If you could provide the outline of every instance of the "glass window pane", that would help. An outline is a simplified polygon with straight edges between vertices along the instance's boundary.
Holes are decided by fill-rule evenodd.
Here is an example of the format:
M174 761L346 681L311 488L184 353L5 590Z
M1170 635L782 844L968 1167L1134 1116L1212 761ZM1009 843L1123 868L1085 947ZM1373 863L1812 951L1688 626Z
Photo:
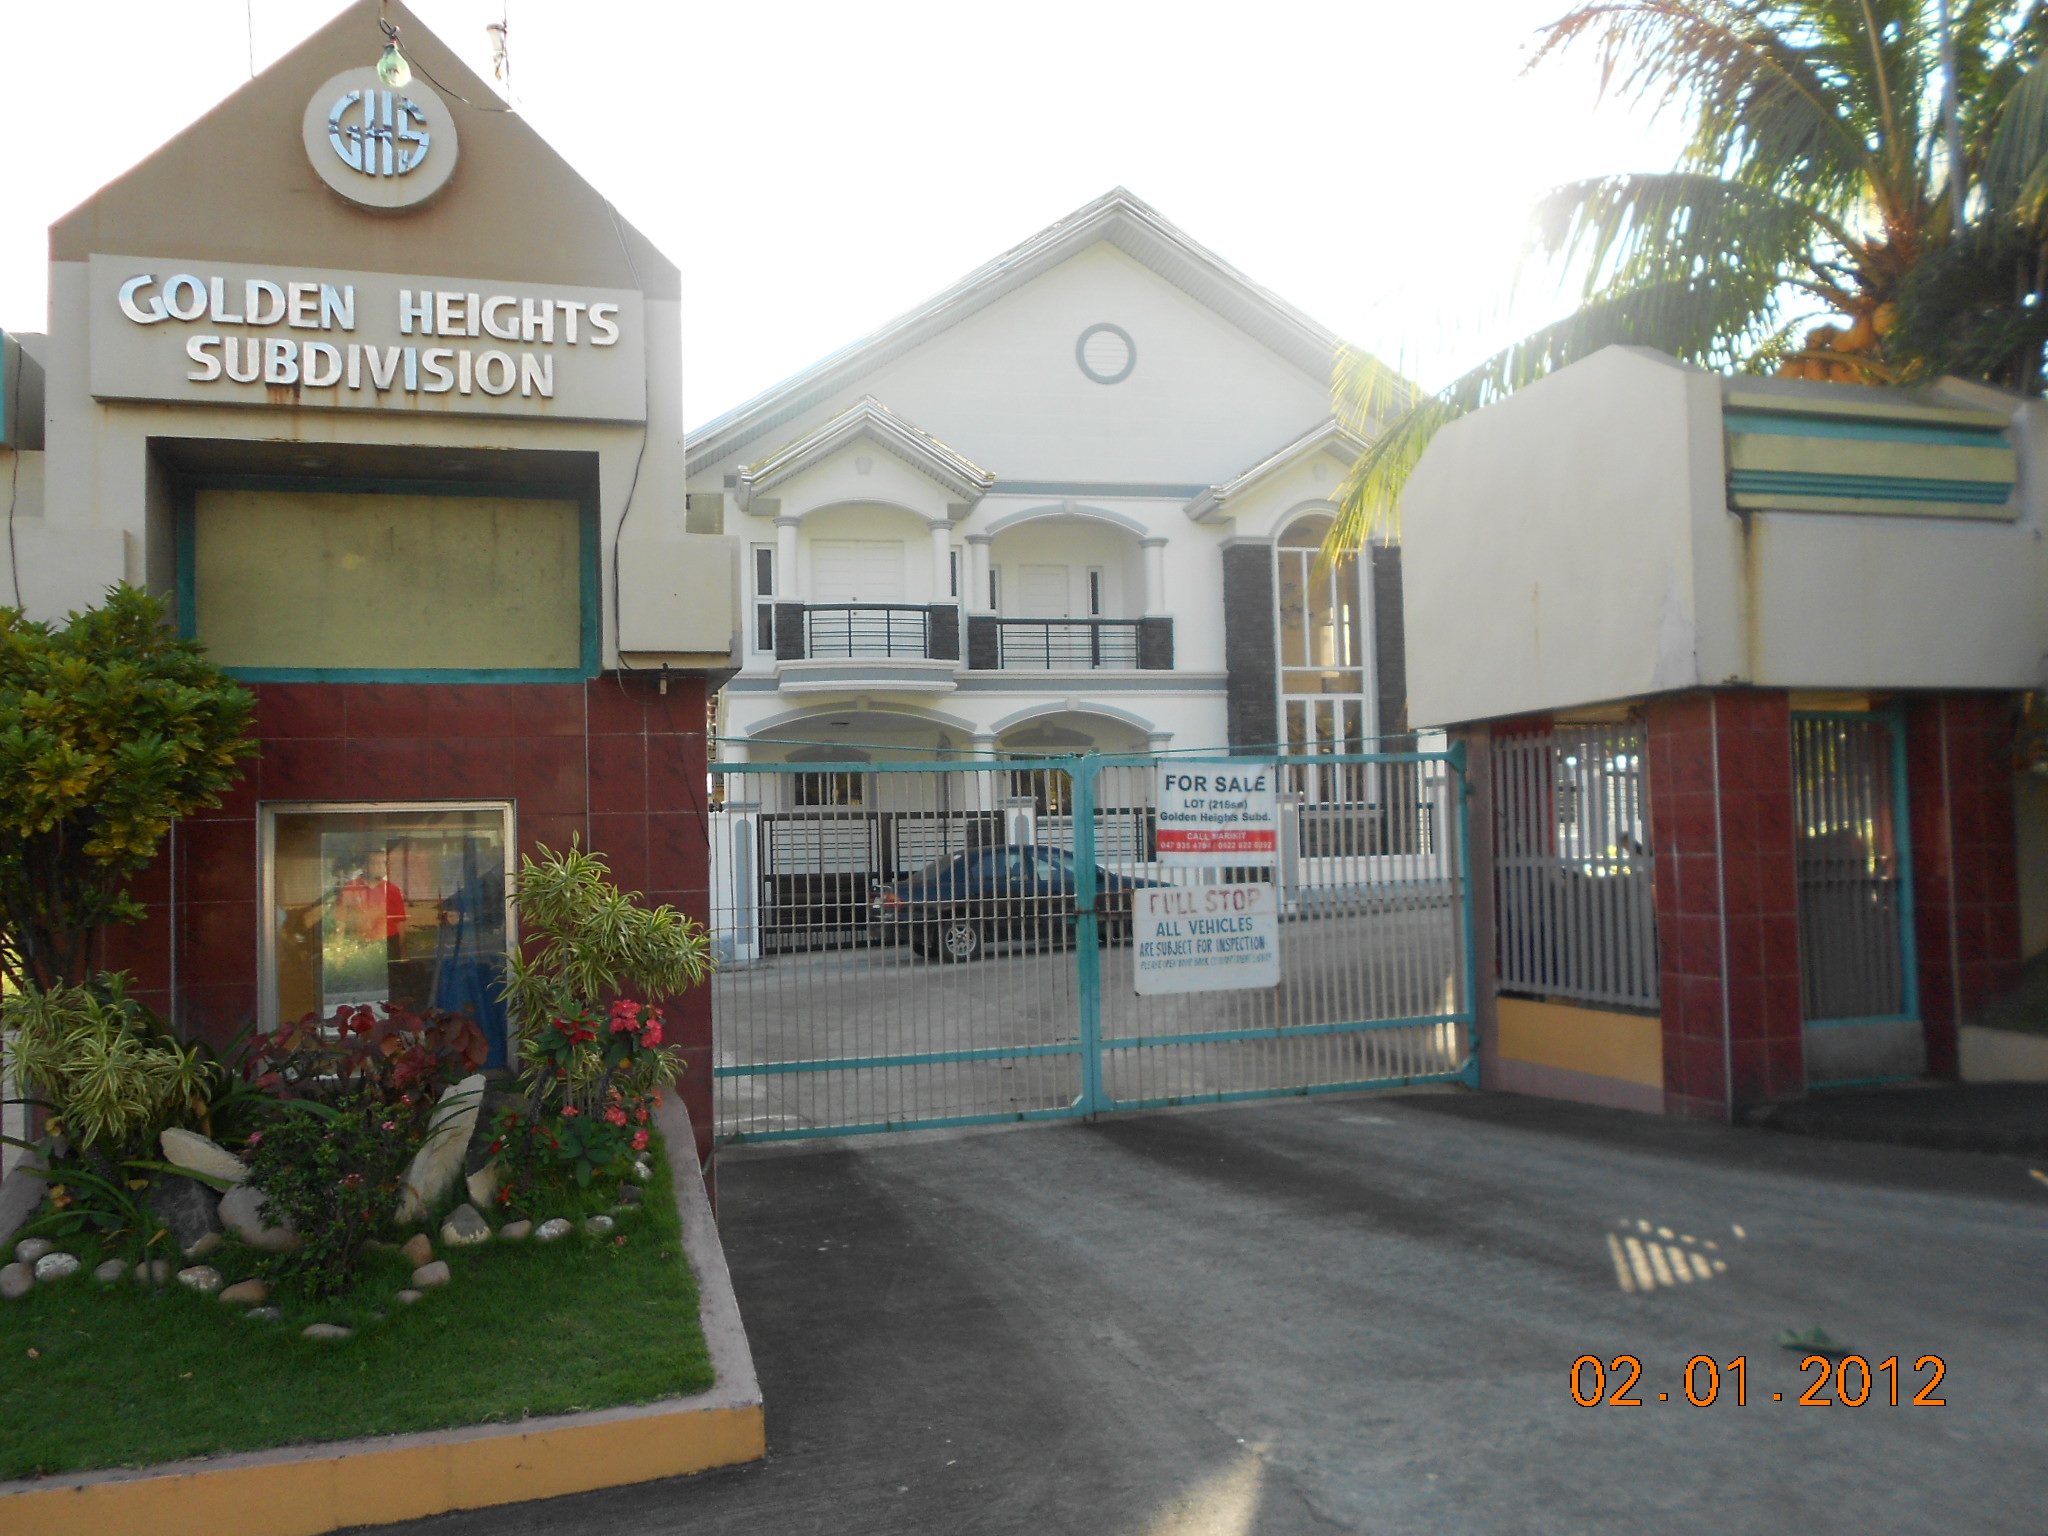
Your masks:
M277 811L274 816L271 866L274 1020L291 1020L361 1004L396 1004L420 1011L432 1006L467 1013L483 1025L491 1041L491 1065L503 1065L506 1047L505 1013L497 994L507 953L508 812L503 808L415 810Z

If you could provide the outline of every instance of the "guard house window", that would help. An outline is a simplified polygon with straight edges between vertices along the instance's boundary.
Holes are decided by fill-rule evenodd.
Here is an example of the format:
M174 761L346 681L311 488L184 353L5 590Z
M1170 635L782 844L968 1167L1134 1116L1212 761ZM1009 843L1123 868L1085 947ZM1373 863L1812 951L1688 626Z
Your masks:
M262 871L266 912L261 1017L266 1029L313 1014L329 1018L342 1007L397 1005L418 1011L432 1007L467 1013L483 1025L491 1041L491 1064L507 1061L506 1016L498 994L511 936L507 889L508 850L512 845L509 804L264 807Z
M1367 749L1368 719L1365 686L1365 621L1356 556L1347 556L1319 574L1316 558L1333 519L1321 514L1301 518L1284 531L1276 546L1278 627L1285 750L1291 754L1361 753ZM1291 769L1297 782L1287 786L1300 792L1308 803L1361 802L1371 797L1362 765Z
M753 548L753 594L755 601L755 649L761 654L772 654L775 648L773 598L775 594L775 551L772 546L760 545Z

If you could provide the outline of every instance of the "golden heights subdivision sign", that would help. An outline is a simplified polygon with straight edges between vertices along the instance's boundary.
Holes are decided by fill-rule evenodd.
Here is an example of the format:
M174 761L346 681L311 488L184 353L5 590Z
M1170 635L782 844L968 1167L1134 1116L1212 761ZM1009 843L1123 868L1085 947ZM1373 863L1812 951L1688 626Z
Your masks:
M269 406L285 405L471 415L537 415L562 419L642 421L646 415L644 308L639 292L379 273L269 268L168 258L94 255L89 262L91 391L96 398Z

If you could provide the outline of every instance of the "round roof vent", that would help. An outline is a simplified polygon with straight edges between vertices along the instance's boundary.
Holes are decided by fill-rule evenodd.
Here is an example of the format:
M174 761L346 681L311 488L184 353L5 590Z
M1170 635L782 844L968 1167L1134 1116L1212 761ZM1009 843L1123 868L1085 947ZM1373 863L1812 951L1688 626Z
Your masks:
M1101 323L1089 327L1081 333L1076 345L1077 362L1085 375L1099 384L1110 385L1122 382L1134 370L1136 358L1135 344L1128 332L1115 324Z

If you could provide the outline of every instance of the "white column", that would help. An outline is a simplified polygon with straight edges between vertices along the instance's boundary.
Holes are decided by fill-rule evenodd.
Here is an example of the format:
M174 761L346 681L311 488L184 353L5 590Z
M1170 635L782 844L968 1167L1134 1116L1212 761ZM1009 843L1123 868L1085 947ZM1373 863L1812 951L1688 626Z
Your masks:
M951 578L952 525L950 521L938 521L930 525L933 565L933 604L942 604L953 600L950 594Z
M1165 587L1165 552L1168 541L1164 536L1154 536L1141 540L1144 558L1144 600L1142 612L1146 616L1165 616L1168 612Z
M798 531L801 519L779 517L774 521L777 535L776 596L779 600L792 601L799 599L798 580Z
M984 534L973 534L966 536L969 552L969 571L965 601L969 613L986 614L992 611L989 599L989 580L992 536Z

